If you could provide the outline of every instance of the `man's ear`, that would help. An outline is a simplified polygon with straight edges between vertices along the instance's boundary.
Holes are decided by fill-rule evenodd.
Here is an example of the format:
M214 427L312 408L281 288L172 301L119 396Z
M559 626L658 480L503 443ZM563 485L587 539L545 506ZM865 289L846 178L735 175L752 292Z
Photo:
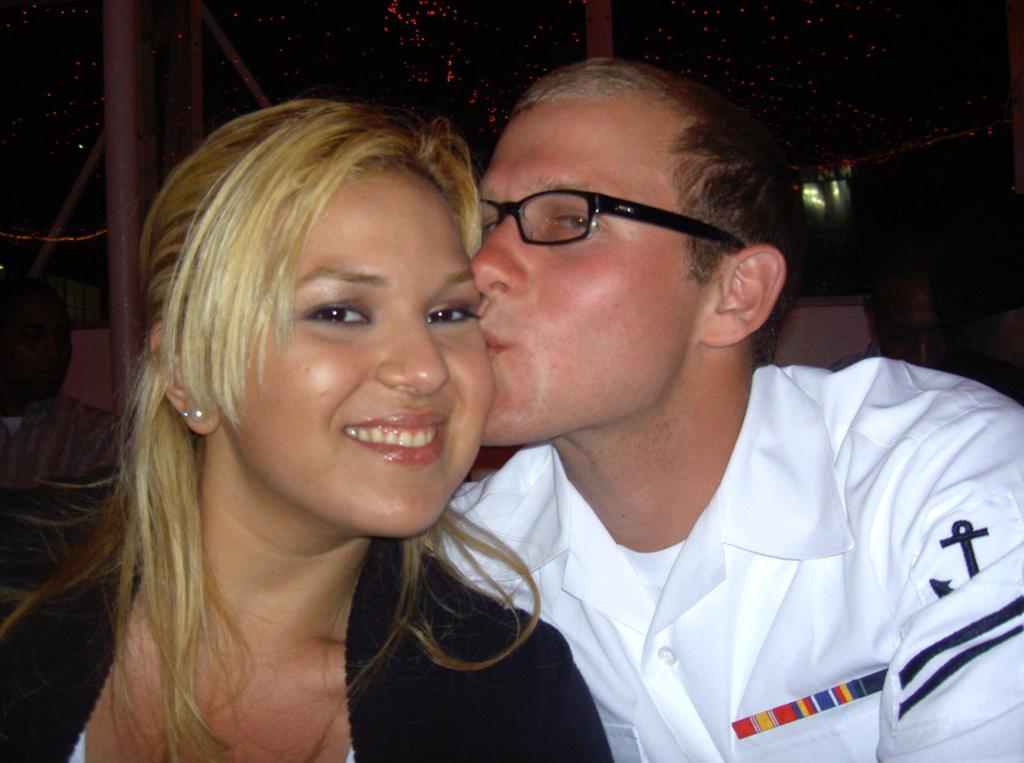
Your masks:
M769 317L785 285L787 269L784 257L776 247L765 244L747 246L738 253L725 256L712 283L715 288L713 310L703 333L704 343L713 347L726 347L738 344L757 331Z
M176 367L172 372L168 369L164 370L168 375L165 396L169 404L175 409L185 425L196 434L202 436L208 435L215 431L219 423L219 417L216 411L196 408L193 402L180 382ZM148 338L149 352L154 363L159 355L160 345L162 334L162 323L158 322L153 326Z

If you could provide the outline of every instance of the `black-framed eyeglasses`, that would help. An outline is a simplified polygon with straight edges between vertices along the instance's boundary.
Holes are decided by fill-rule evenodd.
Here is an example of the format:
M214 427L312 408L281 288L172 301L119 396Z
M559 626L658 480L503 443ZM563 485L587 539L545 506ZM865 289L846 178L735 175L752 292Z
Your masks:
M528 244L561 245L587 239L596 227L597 215L606 213L669 229L702 239L725 244L739 249L746 245L738 238L718 228L690 217L665 210L599 193L573 190L552 190L536 193L514 202L497 202L484 200L481 206L483 233L485 238L509 215L514 216L522 240Z

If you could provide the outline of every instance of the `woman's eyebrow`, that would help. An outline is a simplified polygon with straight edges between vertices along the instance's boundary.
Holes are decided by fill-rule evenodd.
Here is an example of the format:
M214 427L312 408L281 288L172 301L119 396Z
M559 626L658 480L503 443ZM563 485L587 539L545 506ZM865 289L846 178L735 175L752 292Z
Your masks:
M357 271L325 267L319 267L301 277L298 281L298 285L302 285L319 280L342 281L340 282L363 284L375 287L385 287L391 282L383 276ZM472 271L468 267L451 274L445 279L443 284L445 288L472 281L474 277Z
M382 276L356 271L324 267L319 267L301 277L298 282L299 285L322 279L341 281L347 283L353 283L364 284L377 287L387 286L388 279Z

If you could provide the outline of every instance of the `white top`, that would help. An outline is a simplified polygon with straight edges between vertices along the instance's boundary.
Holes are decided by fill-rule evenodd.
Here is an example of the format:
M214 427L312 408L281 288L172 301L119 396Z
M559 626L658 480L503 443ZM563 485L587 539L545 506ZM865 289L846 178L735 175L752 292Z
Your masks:
M75 747L67 763L86 763L85 746L86 742L84 729L79 736Z
M67 763L86 763L85 750L86 738L84 730L79 737L73 752ZM354 749L350 747L345 763L356 763Z
M553 447L543 445L521 450L501 471L461 492L455 504L512 546L526 561L541 588L543 617L563 630L597 703L617 761L759 761L972 760L1020 760L1024 751L1024 522L1024 409L974 382L889 361L867 360L836 374L815 368L758 369L744 424L721 484L679 553L659 600L653 604L607 531L566 477ZM888 668L881 691L848 683ZM523 586L507 581L521 605L530 605Z

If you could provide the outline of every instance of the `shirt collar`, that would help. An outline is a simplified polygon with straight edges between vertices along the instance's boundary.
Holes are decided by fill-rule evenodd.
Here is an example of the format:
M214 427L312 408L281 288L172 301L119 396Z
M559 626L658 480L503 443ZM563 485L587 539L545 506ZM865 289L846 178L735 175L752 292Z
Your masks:
M482 482L463 486L452 501L465 511L467 517L485 527L513 549L533 573L568 549L570 516L568 494L578 495L565 476L553 447L547 443L521 448L503 468Z
M764 555L790 559L808 559L835 555L850 549L853 543L844 505L835 481L834 452L820 405L777 367L763 367L755 373L744 423L715 498L722 508L722 541Z
M637 604L626 612L608 609L609 616L642 632L650 621L654 606L646 599L624 557L619 553L611 536L570 481L554 448L548 444L521 449L505 467L481 486L465 491L457 502L467 501L472 507L468 515L472 519L475 513L486 513L488 527L516 552L534 574L557 558L565 557L563 588L578 598L596 603L629 601ZM516 498L511 503L505 497L510 494ZM502 579L489 570L496 581Z
M720 530L722 542L760 554L787 559L813 559L842 553L852 548L853 541L842 499L835 481L834 452L820 405L779 368L768 366L755 372L745 419L721 483L709 508L721 513L714 523L703 523ZM486 510L490 516L484 523L511 545L533 572L570 549L574 518L572 508L585 502L570 482L552 445L543 444L521 449L498 474L469 491L462 502L477 511ZM509 493L517 497L510 502L501 498ZM706 532L702 534L702 544L711 542Z

